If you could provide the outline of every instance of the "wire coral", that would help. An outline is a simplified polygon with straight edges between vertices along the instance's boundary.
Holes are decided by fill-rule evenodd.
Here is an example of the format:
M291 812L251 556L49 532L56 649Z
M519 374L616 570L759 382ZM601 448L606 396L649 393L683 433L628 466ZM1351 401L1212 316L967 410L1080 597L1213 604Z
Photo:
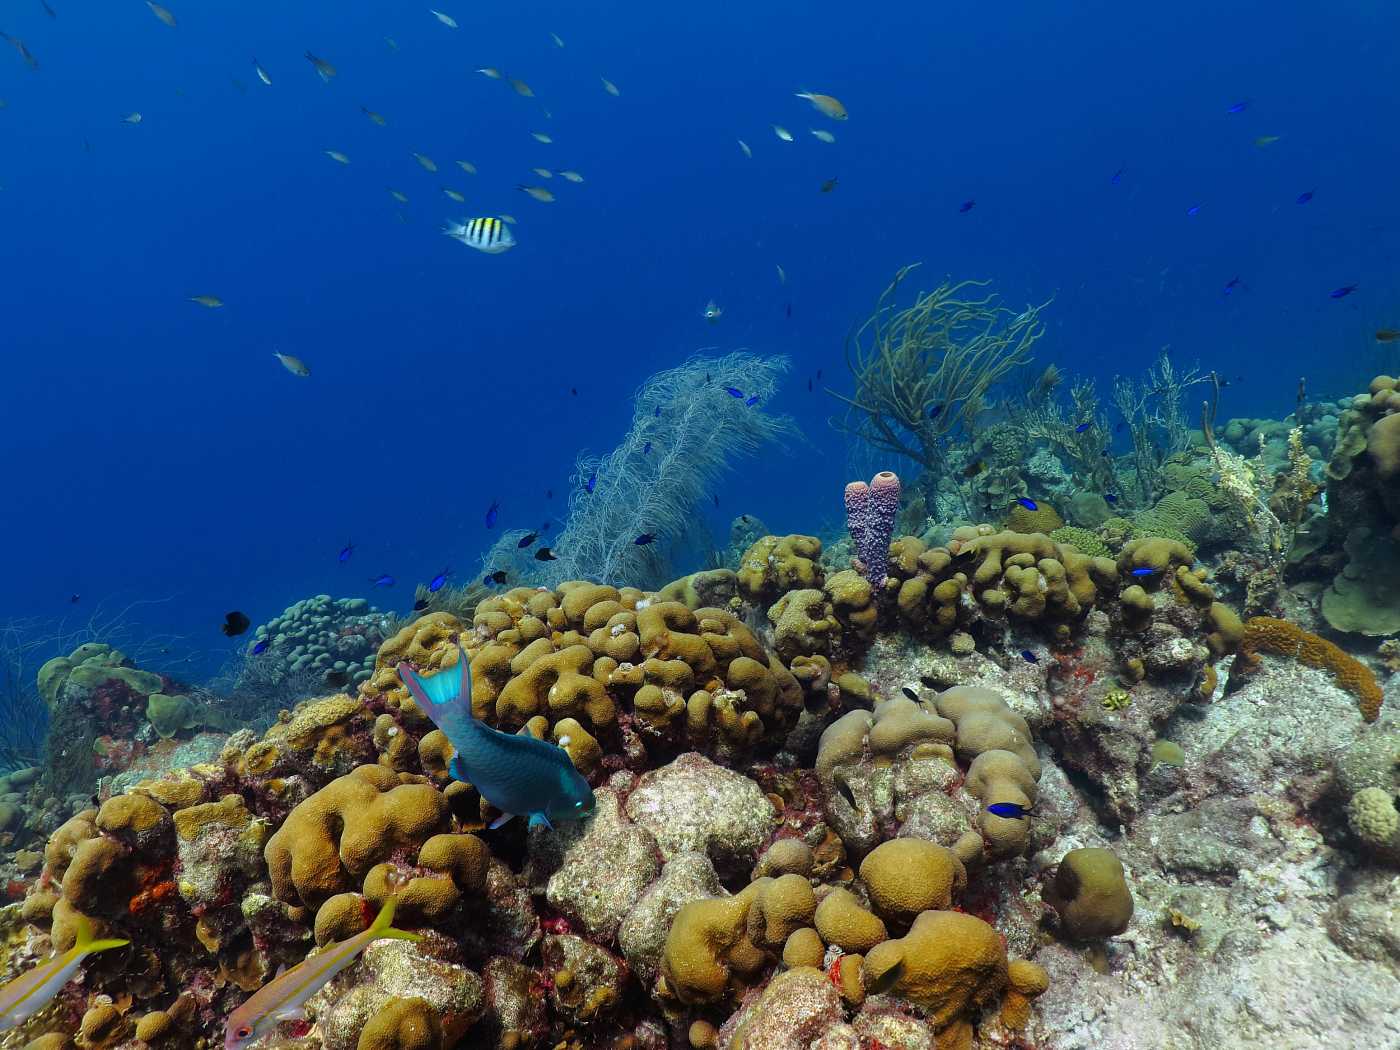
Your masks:
M902 267L881 295L871 316L846 342L846 361L856 387L850 396L831 392L848 406L844 420L833 420L834 426L876 448L911 458L932 473L945 465L943 439L955 430L966 429L985 406L989 389L1027 361L1045 328L1039 314L1049 302L1017 312L1000 305L995 294L963 299L964 294L987 286L985 281L946 282L929 292L919 294L910 307L896 310L895 301L903 281L918 264Z
M1308 666L1325 670L1332 674L1338 685L1355 696L1364 722L1374 722L1378 718L1383 698L1382 691L1371 671L1334 644L1285 620L1257 615L1246 622L1242 646L1243 653L1252 655L1261 650L1296 659Z
M548 586L575 579L658 587L669 579L668 546L691 532L696 509L738 456L755 453L763 444L797 433L790 417L767 414L760 406L768 401L790 364L786 358L738 352L718 357L693 356L679 366L653 375L636 392L631 429L618 447L604 457L582 455L576 462L567 524L556 543L557 560L540 564L532 576ZM654 536L654 542L636 543L644 535Z

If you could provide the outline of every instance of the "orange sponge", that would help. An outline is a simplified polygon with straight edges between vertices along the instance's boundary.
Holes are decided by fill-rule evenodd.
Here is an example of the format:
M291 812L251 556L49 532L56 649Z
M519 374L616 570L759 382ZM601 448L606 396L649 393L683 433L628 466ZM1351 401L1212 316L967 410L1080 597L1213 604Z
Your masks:
M1261 650L1295 658L1308 666L1330 671L1339 686L1356 696L1363 721L1374 722L1378 717L1383 698L1382 691L1371 671L1336 645L1285 620L1257 615L1246 622L1242 649L1249 655Z

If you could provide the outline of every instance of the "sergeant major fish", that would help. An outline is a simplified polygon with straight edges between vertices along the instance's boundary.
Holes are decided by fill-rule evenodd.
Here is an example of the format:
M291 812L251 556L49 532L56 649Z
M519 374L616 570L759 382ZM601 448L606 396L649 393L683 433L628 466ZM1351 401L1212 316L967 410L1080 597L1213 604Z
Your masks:
M488 254L499 254L515 246L516 242L510 229L501 219L493 217L477 217L458 223L447 223L442 232L446 235L468 246Z
M282 1021L300 1019L303 1015L303 1004L347 966L373 941L384 938L418 941L422 936L391 926L398 898L390 896L369 928L345 940L333 942L320 951L264 985L230 1014L226 1030L225 1050L239 1050L273 1031Z
M448 769L452 776L475 786L482 797L503 812L490 826L499 827L516 815L528 816L530 826L554 827L553 822L583 818L593 810L595 796L563 747L531 736L505 733L492 728L473 717L470 660L458 644L458 663L425 679L401 663L397 671L422 712L446 735L455 752Z

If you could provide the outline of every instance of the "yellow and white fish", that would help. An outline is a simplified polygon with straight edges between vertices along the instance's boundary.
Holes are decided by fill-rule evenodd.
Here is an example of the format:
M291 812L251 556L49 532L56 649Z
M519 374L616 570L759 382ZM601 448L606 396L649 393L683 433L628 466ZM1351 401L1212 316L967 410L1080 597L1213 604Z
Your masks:
M383 938L419 941L420 935L394 928L392 922L397 900L390 896L368 929L344 940L331 943L296 966L279 974L257 991L230 1014L225 1035L224 1050L240 1050L274 1031L281 1022L302 1018L305 1002L356 959L360 953L374 941Z
M785 128L779 125L774 124L772 127L776 136L781 140L790 143L794 141L792 134Z
M469 174L477 174L477 169L475 165L470 162L463 160L454 161L461 169Z
M752 159L752 151L748 144L742 139L737 139L739 146L746 157L747 158Z
M605 91L611 95L616 96L620 96L620 91L615 84L606 78L600 78Z
M271 86L272 82L269 75L254 57L253 63L256 74L261 81L267 86Z
M146 0L147 5L155 16L167 26L174 27L177 25L177 21L173 13L166 8L159 4L152 2L152 0Z
M824 115L836 120L844 120L848 119L848 113L844 105L837 99L829 95L809 92L797 92L796 97L805 99L816 109Z
M188 301L194 302L207 308L219 308L224 306L224 302L220 298L210 295L199 295L188 297Z
M539 167L531 169L533 173L542 178L548 179L554 177L554 172L549 169Z
M72 978L86 957L99 952L129 944L127 939L94 939L91 925L86 917L78 915L76 925L75 945L65 953L58 954L26 971L0 989L0 1032L7 1031L22 1024L46 1005Z
M818 129L809 129L811 134L821 142L830 144L835 142L835 136L829 131Z
M273 351L274 355L288 372L299 377L310 377L310 369L302 360L295 356Z
M535 97L534 93L530 86L523 81L516 78L508 78L508 81L515 92L523 97L531 98Z
M552 137L545 133L541 132L532 132L531 135L537 141L544 144L552 144L553 140Z
M578 172L571 170L565 170L558 173L561 177L570 182L580 184L585 181L583 176Z
M458 29L458 23L451 16L437 10L429 9L431 14L441 23L449 28Z
M506 251L516 244L513 234L506 224L498 217L477 217L458 223L448 223L443 230L444 234L468 246L488 254L498 254Z
M327 156L341 164L348 165L350 161L349 157L344 153L337 150L328 149L323 151Z
M448 198L458 203L465 203L465 198L460 192L444 186L443 192Z
M542 187L538 187L521 184L517 186L519 190L526 193L539 202L547 203L554 202L556 199L552 192Z
M412 155L422 168L431 173L435 173L438 169L437 164L430 158L424 155L413 151Z

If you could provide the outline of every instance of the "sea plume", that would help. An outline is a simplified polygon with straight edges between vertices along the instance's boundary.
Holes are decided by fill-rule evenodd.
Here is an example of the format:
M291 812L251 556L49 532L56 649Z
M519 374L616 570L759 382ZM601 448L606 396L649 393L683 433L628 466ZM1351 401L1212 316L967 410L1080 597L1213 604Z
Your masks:
M764 444L797 433L789 417L769 414L764 407L789 365L786 357L737 352L721 356L696 354L677 367L653 375L636 391L632 426L620 445L605 457L582 455L575 464L567 524L554 543L558 561L538 563L531 577L550 586L572 579L650 587L667 583L671 549L693 530L699 508L710 499L715 485L740 456L752 454ZM646 534L655 539L641 546L635 541Z

